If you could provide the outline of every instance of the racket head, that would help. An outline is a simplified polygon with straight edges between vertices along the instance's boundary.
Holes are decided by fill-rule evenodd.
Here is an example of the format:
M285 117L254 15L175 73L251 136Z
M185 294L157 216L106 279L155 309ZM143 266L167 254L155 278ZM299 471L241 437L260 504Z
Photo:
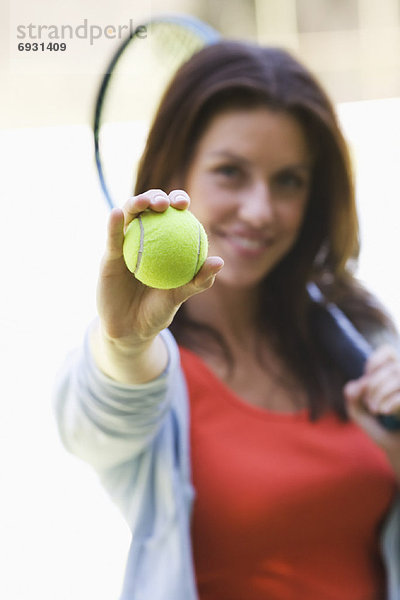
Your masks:
M220 38L220 34L210 26L198 19L188 15L161 15L141 24L123 40L110 59L99 87L95 103L93 128L95 163L102 191L109 208L118 205L117 198L123 200L133 193L134 166L138 161L149 125L155 113L162 95L168 84L180 66L202 47L217 42Z

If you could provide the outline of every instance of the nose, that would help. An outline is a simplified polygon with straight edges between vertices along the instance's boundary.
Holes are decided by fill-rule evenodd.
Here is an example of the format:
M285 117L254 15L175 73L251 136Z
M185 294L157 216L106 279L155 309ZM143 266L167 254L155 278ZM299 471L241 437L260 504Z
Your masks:
M242 195L239 210L239 217L249 225L255 228L259 228L270 223L274 218L274 209L271 195L271 191L267 182L263 181L257 181L252 186L247 188Z

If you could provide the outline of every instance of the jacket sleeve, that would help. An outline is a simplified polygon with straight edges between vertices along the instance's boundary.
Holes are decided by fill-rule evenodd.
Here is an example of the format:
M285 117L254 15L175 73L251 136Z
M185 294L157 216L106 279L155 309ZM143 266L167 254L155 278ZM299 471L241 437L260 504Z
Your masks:
M187 393L185 379L180 367L178 347L172 335L167 329L160 333L167 344L169 358L166 370L156 379L145 384L137 385L120 384L104 375L97 367L91 354L87 335L82 349L72 353L66 360L56 383L54 398L55 415L61 438L67 450L91 465L96 470L101 482L137 536L149 535L155 526L152 514L157 514L160 522L167 522L174 518L176 511L173 482L177 472L188 482L189 478L187 427ZM154 508L153 513L149 512L149 505Z
M127 385L118 383L104 375L97 367L91 354L87 335L82 348L71 353L67 358L56 381L54 400L55 415L61 439L68 450L93 466L96 471L101 472L133 459L151 444L157 434L170 407L172 394L168 392L176 376L176 372L179 368L179 352L175 341L170 331L166 330L161 333L167 345L169 357L167 368L159 377L148 383L137 385Z

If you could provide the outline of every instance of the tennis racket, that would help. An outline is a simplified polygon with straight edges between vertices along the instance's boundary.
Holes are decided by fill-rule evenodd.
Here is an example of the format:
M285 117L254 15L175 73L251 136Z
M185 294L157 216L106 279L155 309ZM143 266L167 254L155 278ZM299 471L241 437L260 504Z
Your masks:
M313 325L316 333L331 359L337 364L348 380L359 378L363 374L366 361L372 350L371 346L340 309L334 303L327 303L318 287L311 282L307 287L308 294L315 304L313 318ZM386 428L393 431L400 430L400 419L391 415L379 415L377 420Z
M118 199L124 200L132 194L134 177L133 167L137 162L142 152L147 131L162 94L177 69L197 51L203 47L219 40L220 36L213 28L199 20L187 15L167 15L160 16L140 25L133 34L126 37L117 49L109 62L99 88L95 104L93 127L95 159L99 180L106 202L110 208L122 203Z

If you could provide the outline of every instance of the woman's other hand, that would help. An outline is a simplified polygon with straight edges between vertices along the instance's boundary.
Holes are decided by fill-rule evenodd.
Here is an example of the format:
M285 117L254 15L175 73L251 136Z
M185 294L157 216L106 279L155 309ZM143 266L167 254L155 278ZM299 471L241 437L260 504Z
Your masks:
M400 479L400 430L391 431L385 428L377 419L377 415L392 415L400 419L400 359L396 349L388 345L383 345L374 351L367 360L364 375L358 379L348 382L343 389L350 417L386 452Z

